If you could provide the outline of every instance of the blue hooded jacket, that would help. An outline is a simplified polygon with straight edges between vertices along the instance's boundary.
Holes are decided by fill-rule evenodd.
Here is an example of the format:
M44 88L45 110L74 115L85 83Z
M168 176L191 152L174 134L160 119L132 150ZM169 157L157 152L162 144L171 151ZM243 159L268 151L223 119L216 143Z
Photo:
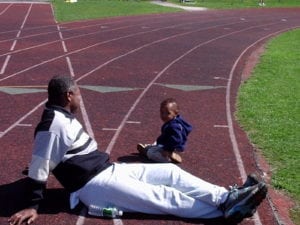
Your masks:
M174 151L175 149L178 151L184 151L187 139L188 134L192 131L192 126L188 123L179 115L178 114L175 118L163 124L161 128L161 134L157 139L157 145L163 145L163 149L167 151Z

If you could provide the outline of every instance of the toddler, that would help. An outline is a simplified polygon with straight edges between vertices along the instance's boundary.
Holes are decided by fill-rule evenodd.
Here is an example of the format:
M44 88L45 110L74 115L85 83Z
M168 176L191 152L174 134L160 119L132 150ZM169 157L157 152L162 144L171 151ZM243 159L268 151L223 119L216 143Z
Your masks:
M138 144L137 149L139 153L156 162L165 163L170 162L179 163L183 162L179 153L184 151L188 134L192 131L192 126L183 119L179 114L179 108L175 99L169 98L161 102L160 109L160 118L164 123L161 128L161 135L159 136L154 144Z

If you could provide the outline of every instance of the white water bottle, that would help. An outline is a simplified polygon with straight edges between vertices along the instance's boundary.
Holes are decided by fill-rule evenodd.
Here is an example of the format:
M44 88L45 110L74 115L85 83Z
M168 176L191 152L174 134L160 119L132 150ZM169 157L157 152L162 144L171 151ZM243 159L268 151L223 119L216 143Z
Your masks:
M94 205L90 205L88 208L88 214L94 216L102 217L106 217L115 218L123 215L123 211L116 209L118 208L112 207L108 207L104 208Z

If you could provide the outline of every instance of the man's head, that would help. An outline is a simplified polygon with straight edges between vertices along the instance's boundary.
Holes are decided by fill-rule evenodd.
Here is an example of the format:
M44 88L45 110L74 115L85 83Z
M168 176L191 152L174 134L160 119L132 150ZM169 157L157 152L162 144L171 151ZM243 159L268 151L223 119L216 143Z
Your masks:
M48 100L49 104L56 105L63 107L70 111L70 112L75 113L79 106L80 102L80 91L75 81L72 77L68 76L55 76L49 81L48 88Z
M161 102L160 109L160 116L163 122L168 122L170 120L174 119L179 113L179 108L175 99L171 98L168 98Z

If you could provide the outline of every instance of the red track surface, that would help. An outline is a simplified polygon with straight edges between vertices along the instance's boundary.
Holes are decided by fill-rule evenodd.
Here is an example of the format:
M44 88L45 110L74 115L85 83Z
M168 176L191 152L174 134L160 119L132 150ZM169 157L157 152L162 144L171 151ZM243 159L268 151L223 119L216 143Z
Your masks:
M242 71L251 53L261 46L270 38L280 33L300 26L300 9L260 9L225 11L213 11L125 17L58 24L54 21L51 6L47 4L17 4L1 3L0 8L0 98L1 102L0 115L0 198L0 224L6 224L7 218L17 204L20 195L18 191L24 177L22 172L30 160L34 127L38 121L47 96L45 92L24 93L24 90L40 89L44 91L48 81L54 74L73 74L80 84L84 104L78 117L99 143L101 150L109 152L113 161L132 162L144 161L136 153L135 147L138 142L152 142L158 134L161 124L158 113L159 102L166 97L175 97L180 103L183 116L194 126L181 166L194 174L214 183L227 186L236 183L241 183L247 173L254 172L263 173L257 165L254 149L237 123L234 116L236 94L241 81ZM91 218L85 218L83 211L70 212L68 208L68 197L53 177L48 182L47 206L42 207L42 212L36 224L46 225L51 224L65 225L80 224L88 225L103 224L225 224L219 220L189 220L168 216L126 214L119 221ZM243 221L244 225L260 224L269 225L277 224L277 219L270 205L271 199L262 204L256 217ZM131 88L121 91L111 92L116 89L106 87ZM86 89L90 85L103 92ZM22 89L20 94L16 94L17 87ZM9 90L14 92L3 92Z

